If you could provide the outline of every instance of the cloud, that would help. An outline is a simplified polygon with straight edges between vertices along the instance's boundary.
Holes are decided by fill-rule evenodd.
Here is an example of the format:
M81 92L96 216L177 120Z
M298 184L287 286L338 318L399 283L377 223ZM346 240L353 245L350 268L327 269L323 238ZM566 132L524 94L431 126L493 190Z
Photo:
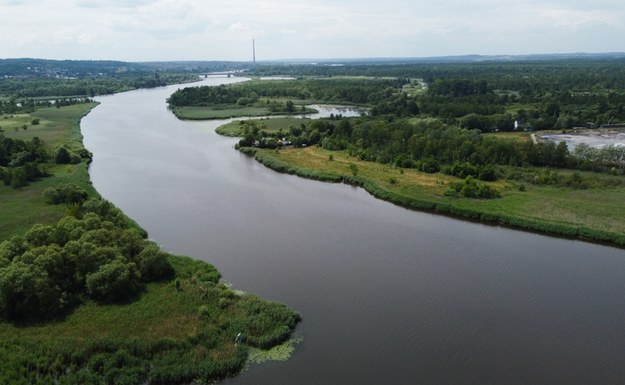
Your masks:
M620 1L610 0L583 1L579 0L519 0L515 2L502 2L498 0L442 0L435 1L373 0L316 1L250 0L91 0L42 0L35 2L0 0L0 33L5 37L3 53L11 57L36 56L56 58L98 58L132 60L208 60L213 59L250 60L250 39L256 39L258 58L414 56L448 55L472 53L493 54L546 52L561 49L592 52L598 50L622 51L622 39L625 35L625 10Z

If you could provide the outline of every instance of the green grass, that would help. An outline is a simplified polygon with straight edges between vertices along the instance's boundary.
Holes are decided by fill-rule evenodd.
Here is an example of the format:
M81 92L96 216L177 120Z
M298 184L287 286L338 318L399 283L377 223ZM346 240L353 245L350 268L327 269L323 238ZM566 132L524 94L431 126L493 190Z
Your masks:
M530 132L494 132L492 133L483 133L482 135L485 137L492 137L498 139L505 140L513 142L521 143L525 143L530 137Z
M37 136L45 141L49 146L54 147L64 144L70 144L74 145L81 143L82 137L79 126L80 119L98 104L92 103L87 103L57 108L53 107L38 109L34 112L30 114L0 115L0 126L5 130L4 134L8 137L27 140ZM40 125L31 125L31 121L36 118L40 119ZM21 127L25 124L27 125L26 131Z
M285 117L281 118L260 119L254 121L261 130L265 130L269 133L278 133L281 129L284 133L288 133L291 126L298 127L302 124L306 124L311 120L307 118ZM244 134L243 130L244 120L239 120L228 123L221 126L217 127L216 132L221 135L233 137L240 137Z
M253 107L231 108L226 108L220 109L208 107L173 107L173 112L179 119L192 120L202 120L221 119L250 116L249 117L270 115L271 113L267 107Z
M337 182L341 181L361 186L377 197L410 208L507 225L514 227L623 245L625 244L625 208L622 204L625 199L622 177L618 178L591 173L580 173L584 179L592 182L591 188L583 189L527 184L524 192L519 190L519 182L502 180L489 184L501 192L502 198L484 200L445 196L450 184L460 179L443 174L429 174L410 169L393 168L379 163L360 161L344 152L328 151L318 147L311 147L304 149L283 149L276 151L253 149L257 160L278 171L291 173L314 179ZM566 179L573 171L557 170ZM355 165L359 171L355 177L350 165ZM618 182L616 187L608 187L612 181Z
M88 173L88 169L85 163L74 165L48 165L48 172L53 175L31 183L27 186L16 189L0 184L0 241L22 233L36 223L53 224L65 215L65 207L61 205L50 205L45 202L42 196L44 191L50 187L55 187L63 183L72 183L84 189L92 196L99 196L91 184ZM58 108L46 108L38 110L31 114L9 115L0 116L1 125L5 131L4 135L8 137L29 140L33 137L37 136L44 140L50 151L65 143L72 149L82 148L82 137L79 126L80 119L92 109L97 104L90 103ZM27 130L20 129L16 131L5 127L20 127L25 122L31 122L35 117L40 119L40 125L30 125Z
M232 106L218 107L174 107L172 110L177 118L185 120L205 120L224 119L242 117L256 117L278 115L287 115L289 114L283 111L273 112L267 107L256 107L252 106L246 107L237 107L233 105ZM312 113L316 111L309 109L304 111L298 106L292 114L295 115L300 115L306 113Z

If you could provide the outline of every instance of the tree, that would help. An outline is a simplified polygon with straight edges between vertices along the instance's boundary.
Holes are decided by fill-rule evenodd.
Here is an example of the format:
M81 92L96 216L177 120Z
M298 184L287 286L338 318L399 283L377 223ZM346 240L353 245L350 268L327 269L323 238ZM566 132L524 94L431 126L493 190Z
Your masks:
M130 299L137 295L142 287L140 280L140 275L134 263L126 263L120 260L116 260L101 266L96 272L87 275L86 279L87 291L90 297L98 301L108 303L118 302Z
M60 164L69 164L71 161L71 155L67 148L63 147L58 147L55 153L55 163Z
M0 315L9 320L24 320L28 321L51 318L58 314L62 309L61 292L42 267L35 265L28 265L17 261L5 268L0 270Z

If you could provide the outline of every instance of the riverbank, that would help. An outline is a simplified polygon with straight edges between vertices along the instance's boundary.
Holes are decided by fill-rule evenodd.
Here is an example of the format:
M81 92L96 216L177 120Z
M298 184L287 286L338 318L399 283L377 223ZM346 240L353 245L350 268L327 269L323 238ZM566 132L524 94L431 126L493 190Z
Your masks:
M317 146L304 149L282 149L278 151L252 148L240 148L243 152L254 156L256 160L275 171L293 174L307 178L330 182L340 182L362 187L376 197L407 208L553 235L596 241L618 246L625 246L625 211L620 203L625 197L625 193L620 186L579 189L540 185L521 185L513 181L500 181L490 184L502 192L502 198L486 200L450 197L445 194L451 184L459 179L441 173L429 174L410 169L392 168L378 163L361 161L344 152L328 151ZM355 165L357 172L355 176L351 165ZM559 171L564 175L573 172Z
M315 113L317 111L310 109L306 109L302 110L299 106L297 111L290 112L282 110L278 111L272 111L269 107L259 106L237 107L235 104L230 106L216 107L175 107L171 110L177 118L184 120L213 120L246 117L280 116L285 115L298 115Z
M302 124L306 124L311 121L309 118L297 117L283 117L279 118L271 118L271 123L268 127L263 124L265 119L254 120L260 126L257 128L271 134L275 134L281 131L286 135L288 134L290 128L293 127L298 128ZM242 137L244 134L246 120L238 120L220 126L215 130L219 135L230 137Z
M46 189L62 184L71 183L86 191L93 197L100 197L91 184L88 172L88 165L85 161L77 164L66 164L58 165L51 163L47 164L48 172L52 175L17 189L6 186L0 186L0 210L3 214L0 218L0 241L15 235L23 233L36 223L54 224L64 216L66 211L64 206L46 204L43 194ZM38 109L30 114L16 114L0 116L0 125L4 131L3 135L9 138L28 140L34 137L38 137L44 141L49 151L52 152L57 148L64 145L76 153L84 148L80 131L80 120L95 107L98 103L87 103L57 108L53 107ZM39 124L31 125L32 119L39 119Z
M269 349L288 340L301 316L289 307L234 290L219 281L220 274L212 265L189 258L167 254L167 260L173 269L173 277L159 282L148 282L141 293L127 302L102 304L89 299L57 318L50 320L6 321L6 306L12 306L5 296L9 291L0 291L0 383L101 383L105 381L113 383L139 384L148 382L173 384L188 383L200 379L207 383L238 373L246 364L249 346L261 349ZM127 231L107 222L95 230L92 216L83 222L81 208L45 202L43 191L62 185L72 184L85 191L90 198L98 200L100 196L90 183L87 161L76 164L48 165L49 177L34 181L23 187L0 186L0 210L3 214L0 223L0 285L9 284L11 275L23 268L44 269L42 274L53 274L46 270L55 266L69 266L75 256L66 249L67 239L47 239L35 244L34 234L43 230L56 234L64 234L68 223L77 223L89 231ZM96 103L38 110L30 115L11 116L1 121L8 128L14 119L19 130L6 130L6 136L27 140L37 136L45 140L50 152L63 145L75 152L83 149L79 120L96 106ZM92 233L89 241L76 232L76 242L105 242ZM131 244L118 251L132 260ZM22 121L30 121L35 118L41 119L38 124L22 128ZM46 263L31 254L42 253L46 248ZM245 336L245 344L233 342L238 333ZM135 226L130 219L120 213L126 223ZM18 245L26 250L23 254L13 247ZM67 213L77 218L68 221ZM109 241L116 236L105 236Z

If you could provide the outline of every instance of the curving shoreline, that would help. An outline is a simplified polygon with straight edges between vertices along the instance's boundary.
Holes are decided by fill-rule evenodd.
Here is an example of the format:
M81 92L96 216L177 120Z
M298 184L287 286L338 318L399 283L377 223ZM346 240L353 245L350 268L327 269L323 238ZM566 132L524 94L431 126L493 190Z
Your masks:
M271 151L246 147L241 147L238 151L254 157L256 161L277 172L291 174L310 179L335 183L343 183L362 188L375 197L408 209L421 211L444 215L456 218L505 227L572 239L584 240L619 247L625 247L625 235L582 226L578 226L542 220L489 212L482 210L469 208L444 202L402 195L382 187L378 181L365 177L325 172L299 166L285 162L272 155Z
M5 358L0 366L0 377L5 381L14 382L27 381L34 384L52 382L91 383L101 376L131 384L152 382L177 384L190 382L199 378L205 381L213 381L237 374L245 368L249 349L269 349L288 341L301 318L297 312L284 305L262 299L251 294L237 292L219 281L221 274L209 263L182 256L176 256L160 251L161 257L166 259L175 273L175 277L153 282L148 281L137 296L119 303L99 303L88 298L56 317L24 322L0 315L0 358ZM35 182L20 190L11 189L2 191L21 203L20 215L26 216L32 211L44 209L56 214L43 225L36 221L30 231L48 231L61 235L69 222L81 229L70 242L88 242L81 233L94 237L96 233L109 232L105 239L114 240L121 234L132 233L136 244L154 249L156 245L147 240L147 233L130 217L103 199L92 184L87 161L74 166L54 165L52 177ZM121 225L96 218L101 212L94 213L85 209L84 219L77 210L72 212L76 217L68 216L64 205L47 205L41 197L43 189L68 183L75 184L87 190L92 200L89 207L107 206L107 211L114 214ZM48 248L59 258L73 252L64 250L68 235L61 242L56 236L35 245L29 243L32 236L13 229L5 243L0 241L0 281L6 284L4 270L9 271L15 259L20 265L31 247ZM72 112L70 119L45 121L68 137L53 144L84 147L80 122L96 105L90 105L88 109ZM126 250L137 249L129 243L124 250L116 251L129 259L129 264L141 265L140 257ZM18 243L29 247L23 256L10 246ZM234 344L236 333L246 334L246 344ZM25 375L20 368L38 367ZM52 113L65 115L66 110L50 109ZM115 361L124 360L123 368L116 367ZM4 307L3 296L0 300L0 309ZM28 207L24 206L26 200L32 200Z

